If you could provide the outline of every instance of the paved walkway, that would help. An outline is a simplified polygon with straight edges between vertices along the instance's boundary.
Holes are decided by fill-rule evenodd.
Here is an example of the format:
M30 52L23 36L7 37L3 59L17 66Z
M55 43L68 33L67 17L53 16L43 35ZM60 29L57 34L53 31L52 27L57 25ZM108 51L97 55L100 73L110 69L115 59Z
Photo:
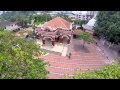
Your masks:
M96 38L93 39L97 42L97 47L100 48L101 51L103 55L107 58L112 62L113 62L116 57L120 56L118 53L118 49L112 48L113 47L108 48L108 45L105 44L103 45L101 40L99 40Z
M71 55L72 53L71 59L69 59L66 57L64 57L54 53L51 53L46 56L44 56L40 57L45 59L45 62L49 62L50 66L48 65L47 64L46 69L51 73L47 76L51 79L60 79L64 78L64 75L67 74L71 75L72 76L76 71L81 69L82 70L86 70L91 69L91 70L95 69L99 69L104 65L108 64L109 62L109 60L107 59L102 55L100 50L93 44L85 44L85 48L83 50L82 46L83 44L81 40L79 40L73 39L73 42L71 50Z

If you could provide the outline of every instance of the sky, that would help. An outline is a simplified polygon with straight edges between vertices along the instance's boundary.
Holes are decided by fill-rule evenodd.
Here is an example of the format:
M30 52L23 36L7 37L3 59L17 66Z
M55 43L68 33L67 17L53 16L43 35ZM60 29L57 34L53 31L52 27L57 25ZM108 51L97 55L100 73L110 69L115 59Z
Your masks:
M82 14L86 14L88 12L86 11L71 11L74 13L78 13L82 12Z
M82 14L86 14L87 11L71 11L74 13L78 13L82 12ZM0 11L0 14L2 14L2 11Z

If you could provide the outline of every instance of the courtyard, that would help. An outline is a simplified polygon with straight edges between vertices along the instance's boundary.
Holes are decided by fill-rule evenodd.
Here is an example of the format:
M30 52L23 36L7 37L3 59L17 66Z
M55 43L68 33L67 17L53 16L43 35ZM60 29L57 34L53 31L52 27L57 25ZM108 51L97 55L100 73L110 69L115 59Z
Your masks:
M44 62L49 62L49 64L45 66L46 70L47 70L51 73L48 74L48 78L51 79L64 79L66 74L71 77L75 73L80 72L80 70L84 71L93 70L99 69L106 65L110 65L112 62L112 60L107 57L111 56L106 54L107 53L103 53L103 51L100 46L95 43L87 44L86 42L84 49L83 46L83 41L81 40L75 39L76 35L80 32L82 32L82 30L74 30L72 34L72 30L68 29L63 29L57 28L52 31L49 27L45 28L38 27L36 30L36 43L40 45L42 49L44 49L48 51L48 52L46 55L38 57L44 59ZM58 20L62 20L61 18L57 18L50 21L46 25L50 26L54 24L56 25L54 26L58 25L58 23L54 23ZM90 34L90 36L94 39L92 33L88 31L85 31ZM29 28L24 31L27 31L32 30L32 28ZM69 38L67 35L67 34L72 38L68 39ZM69 57L70 53L72 55ZM62 36L66 35L63 38ZM24 33L25 35L28 33ZM64 24L66 22L65 20ZM61 40L61 36L62 38ZM73 38L74 36L74 40Z
M99 69L103 67L103 66L108 64L111 62L103 55L102 54L102 53L97 46L92 43L93 44L86 44L84 49L83 47L82 49L82 44L84 43L80 40L73 39L73 41L72 46L70 52L71 52L71 56L70 60L68 57L61 56L61 55L57 53L51 52L47 55L45 56L40 56L40 58L43 58L45 62L49 62L50 65L46 65L46 69L51 73L48 75L49 79L63 79L65 74L69 74L69 76L71 76L76 72L80 70L87 71L85 70L92 69L90 70Z
M105 65L109 64L110 62L110 61L103 53L101 49L97 45L93 43L89 44L85 44L85 48L83 48L83 44L82 40L72 39L71 48L70 50L71 54L71 58L69 59L66 55L67 52L69 48L68 47L67 41L66 38L64 38L63 43L57 42L55 42L55 46L52 46L51 41L48 37L45 41L45 45L42 45L42 41L40 37L40 39L36 39L36 43L40 45L42 49L48 50L48 54L44 55L46 56L41 56L38 58L43 58L45 62L49 62L49 65L46 65L46 69L51 73L48 76L49 79L63 79L66 77L63 75L69 74L67 75L71 76L76 72L81 70L86 71L90 69L91 70L99 69L103 67Z
M40 39L36 39L37 45L38 43L41 47L41 48L46 50L51 51L58 53L62 54L60 55L62 56L66 56L68 50L68 46L66 38L63 42L64 43L56 42L55 41L55 46L52 46L51 41L48 37L45 41L45 45L42 45L42 40Z

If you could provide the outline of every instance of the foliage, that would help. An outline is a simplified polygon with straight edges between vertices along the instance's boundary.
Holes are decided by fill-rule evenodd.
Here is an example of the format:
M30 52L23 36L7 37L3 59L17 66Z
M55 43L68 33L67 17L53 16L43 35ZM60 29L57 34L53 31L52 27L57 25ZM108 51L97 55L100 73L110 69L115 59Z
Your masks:
M61 17L70 22L73 21L68 17L69 16L63 13L59 13L54 17Z
M19 22L19 24L23 27L27 27L27 24L31 22L31 14L36 12L32 11L12 11L10 12L8 11L6 12L1 15L1 19L3 20L7 20L13 22Z
M94 35L100 37L104 38L108 41L112 43L119 44L120 42L120 11L100 11L97 16L96 19L97 20L95 24L94 31L95 29L94 34Z
M120 79L120 64L119 60L120 62L120 57L118 57L116 58L117 62L112 63L111 65L107 65L102 68L101 69L92 71L90 70L86 72L80 71L79 73L77 72L74 74L72 78L75 79Z
M76 25L80 25L80 20L73 20L74 24Z
M33 34L33 31L28 31L28 34L31 35Z
M0 31L4 31L4 28L0 27Z
M74 24L82 26L82 25L87 23L87 21L85 20L74 20Z
M90 36L87 32L81 32L77 34L77 38L79 39L83 39L84 42L83 47L84 49L84 45L86 41L89 45L92 41L92 38Z
M88 21L86 20L80 20L80 24L82 27L83 24L87 24Z
M40 15L35 15L34 14L33 19L35 19L35 22L44 22L48 21L52 19L51 15L46 13L44 13Z
M24 28L27 28L28 26L29 21L27 20L21 20L23 21L19 21L21 26Z
M39 22L35 22L35 25L44 24L46 22L42 21L43 22L37 21Z
M119 64L120 62L120 57L118 57L115 59Z
M113 65L108 66L104 66L102 69L93 71L86 72L80 71L80 73L74 74L73 78L76 79L120 79L120 64L116 63L111 64Z
M46 63L44 63L42 59L38 59L34 57L39 56L44 52L38 45L35 45L37 44L33 41L28 41L28 40L24 38L16 37L15 36L12 32L6 31L0 31L0 78L3 79L40 79L47 78L46 75L48 74L48 70L47 72L45 68Z

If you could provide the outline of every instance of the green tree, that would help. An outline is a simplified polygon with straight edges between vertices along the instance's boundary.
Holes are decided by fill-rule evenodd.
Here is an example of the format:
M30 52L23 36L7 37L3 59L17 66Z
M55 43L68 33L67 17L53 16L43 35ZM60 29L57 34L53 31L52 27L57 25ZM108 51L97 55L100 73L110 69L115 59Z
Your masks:
M90 35L86 32L81 32L77 34L77 38L80 39L84 40L83 41L83 49L86 41L89 45L92 41L92 39Z
M80 20L80 23L79 23L82 28L83 23L84 24L87 24L88 21L84 20Z
M118 57L115 59L119 64L120 62L120 57Z
M69 16L63 13L59 13L54 17L61 17L70 22L73 21L68 17Z
M92 71L90 70L86 72L81 71L74 74L72 78L75 79L120 79L120 63L118 62L116 62L111 65L107 65L100 69L101 70L96 70ZM120 61L120 58L120 57L116 59L119 59L118 61Z
M80 20L75 20L73 21L75 25L80 25Z
M7 31L0 31L0 78L3 79L42 79L47 78L46 75L48 74L48 70L47 72L45 68L46 63L44 63L42 59L41 59L34 58L39 56L45 53L44 52L40 47L41 46L36 45L36 43L35 43L33 39L33 41L29 41L28 39L17 37L11 32Z
M33 31L33 35L35 35L35 29L36 27L34 23L32 26Z
M31 17L32 19L31 14L35 13L33 12L35 11L14 11L8 12L9 11L6 12L1 15L0 16L2 20L7 20L13 22L18 21L16 22L20 22L19 23L23 28L26 27L27 27L27 23L30 23L31 21Z
M100 11L97 16L96 19L96 21L94 29L95 31L94 30L94 35L96 35L96 36L104 38L105 40L111 42L112 43L119 44L120 42L120 11Z
M82 25L87 23L87 21L85 20L74 20L74 24L82 26Z
M35 19L35 22L44 22L48 21L52 19L51 15L46 13L44 13L40 15L35 15L34 14L33 19Z

